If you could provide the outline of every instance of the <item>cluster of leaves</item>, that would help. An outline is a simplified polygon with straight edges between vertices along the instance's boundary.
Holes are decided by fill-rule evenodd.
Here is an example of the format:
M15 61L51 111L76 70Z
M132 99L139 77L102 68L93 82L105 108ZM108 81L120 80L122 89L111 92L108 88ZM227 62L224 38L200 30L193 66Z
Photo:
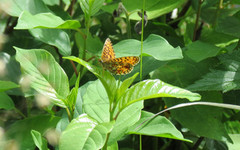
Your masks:
M32 149L36 147L42 150L51 149L111 149L115 150L119 148L139 149L138 143L143 143L143 148L150 149L168 148L188 149L233 149L238 147L240 139L239 106L238 92L240 85L238 78L240 62L240 8L235 6L240 4L239 0L177 0L150 0L146 1L132 0L71 0L0 0L0 11L2 20L0 24L0 46L1 50L0 55L0 104L1 112L0 148L8 149L15 146L21 149ZM97 60L100 56L104 40L108 37L113 40L116 57L129 56L141 56L141 62L130 74L118 77L103 70ZM153 116L152 112L158 112L166 107L170 109L170 113L165 111L165 117L159 116L153 118L148 122L144 122ZM195 101L201 99L202 103L196 103L184 104L188 101ZM145 135L140 141L136 139L137 135ZM202 96L189 91L199 91ZM176 17L173 15L177 7L178 12ZM172 110L176 104L180 109ZM157 143L153 136L160 138ZM176 141L183 143L180 148ZM200 104L206 106L197 106L193 104Z

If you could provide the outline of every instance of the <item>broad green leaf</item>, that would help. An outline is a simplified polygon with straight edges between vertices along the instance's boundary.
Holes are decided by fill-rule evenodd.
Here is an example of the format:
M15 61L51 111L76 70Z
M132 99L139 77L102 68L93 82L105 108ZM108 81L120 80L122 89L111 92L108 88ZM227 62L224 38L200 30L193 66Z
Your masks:
M160 80L157 79L153 80L147 79L149 80L146 80L139 82L131 87L131 88L127 90L125 94L119 99L119 107L120 109L124 109L125 108L133 103L134 103L141 100L145 100L158 97L171 97L182 98L186 98L191 101L200 100L201 96L199 94L195 93L193 93L184 89L165 83Z
M86 15L89 17L92 16L99 11L102 6L104 2L104 0L78 0L80 4L81 8L85 14Z
M45 43L50 45L55 46L59 49L60 54L62 54L64 56L69 56L71 53L71 48L70 39L68 35L65 31L58 29L40 29L36 28L38 29L31 29L29 30L32 35L37 39Z
M14 83L15 82L7 81L1 81L0 79L0 92L6 91L10 89L17 88L20 86Z
M67 76L61 67L54 59L52 55L48 52L44 50L40 49L35 49L27 50L15 47L16 51L16 57L17 61L19 61L21 66L29 77L31 81L31 87L33 88L40 93L49 98L50 98L51 102L61 107L66 107L66 106L63 101L68 95L69 93L68 77Z
M187 50L185 52L186 55L191 59L196 62L199 62L210 57L213 57L217 55L221 49L221 48L215 46L211 44L205 43L200 41L196 41L190 44L186 47Z
M11 98L5 93L4 92L0 92L0 109L5 109L9 110L14 108L15 107L13 102Z
M230 16L232 17L228 17L221 19L219 19L218 24L216 30L219 32L229 35L239 38L240 38L240 19L236 17Z
M221 91L226 92L234 89L235 90L240 88L240 74L239 70L240 60L240 53L239 51L235 51L231 54L226 54L219 56L220 62L221 60L222 70L218 70L214 69L203 77L204 78L197 81L193 84L187 87L187 89L195 91Z
M59 17L51 13L41 13L34 15L33 15L26 11L23 11L19 17L17 25L14 29L28 29L41 28L45 28L62 29L76 29L80 28L80 23L76 20L67 20L65 21L63 20Z
M204 106L192 106L190 107L186 107L179 109L171 110L171 116L179 122L183 127L187 128L192 132L197 135L217 140L226 141L230 141L231 143L231 140L222 122L223 118L222 117L223 109L218 107ZM222 97L221 93L217 92L203 92L205 93L201 93L202 97L201 101L214 102L222 104ZM171 99L165 99L165 104L166 102L167 107L169 107L186 102L186 101L183 100L175 101Z
M161 137L165 138L178 139L176 140L190 141L185 139L184 138L180 131L179 132L176 128L169 120L162 116L158 116L152 119L146 124L142 124L145 120L149 119L154 114L144 111L142 111L140 120L134 125L129 129L128 134L136 134L143 135Z
M114 124L113 122L105 123L99 123L95 120L90 117L86 114L83 114L78 117L79 118L73 119L64 132L63 131L60 138L59 149L62 150L67 150L72 149L70 150L89 149L101 149L105 143L107 136L107 134L111 131Z
M164 61L176 59L181 59L183 58L182 54L181 49L180 47L174 48L162 37L158 35L151 34L143 43L143 55L147 56L151 56L158 60ZM129 39L130 40L125 40L120 42L115 45L114 46L114 50L116 54L117 57L128 56L139 56L141 51L140 52L141 46L141 42L137 40Z
M35 145L31 135L31 130L35 130L42 134L48 129L51 128L55 128L56 125L60 118L58 117L46 115L37 115L39 116L32 117L25 119L16 121L16 122L9 127L6 133L6 135L8 138L15 139L18 143L20 147L18 148L21 149L34 149L35 147Z
M98 80L95 81L90 83L86 88L86 91L83 96L82 94L83 102L83 106L84 112L85 112L90 116L96 120L101 123L104 122L109 122L110 120L109 99L102 83Z
M143 101L139 101L139 102L133 104L126 108L122 111L120 113L117 118L116 122L113 129L112 130L109 137L108 144L111 145L118 141L119 140L125 135L127 134L127 130L139 120L141 115L141 111L143 108Z
M31 130L31 134L34 142L36 146L37 146L39 150L48 150L47 143L46 139L45 139L41 136L41 132L40 134L39 132L35 130Z
M50 12L50 11L47 6L42 2L44 1L38 0L0 0L0 8L7 13L12 16L17 17L23 12L21 11L25 11L25 10L31 13L32 14L42 13L46 12Z
M109 146L107 146L107 150L118 150L118 143L116 141L115 143Z
M70 57L63 57L66 59L72 60L84 66L85 67L97 77L102 83L104 87L107 92L107 94L109 98L110 102L112 102L114 98L117 87L116 86L116 81L114 77L108 72L107 71L103 71L103 69L98 68L84 61L83 60L73 56L68 56Z

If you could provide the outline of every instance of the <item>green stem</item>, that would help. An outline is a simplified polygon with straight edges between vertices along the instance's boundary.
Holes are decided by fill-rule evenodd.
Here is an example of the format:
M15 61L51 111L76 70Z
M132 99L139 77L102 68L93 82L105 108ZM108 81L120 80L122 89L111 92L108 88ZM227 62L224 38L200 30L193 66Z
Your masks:
M215 28L217 23L217 21L219 17L220 13L220 11L223 7L223 0L219 0L219 3L217 8L216 15L213 25L213 28Z
M27 118L19 109L15 108L14 109L18 114L24 118Z
M143 73L142 68L143 62L142 64L143 52L143 40L144 26L144 18L145 4L145 0L143 0L143 4L142 15L142 27L141 31L142 29L141 36L141 48L140 63L140 81L142 81L142 71Z
M127 12L124 14L126 15L127 29L128 38L130 39L131 37L131 27L130 22L129 13Z
M70 123L72 119L72 117L71 113L68 108L66 108L66 110L68 117Z

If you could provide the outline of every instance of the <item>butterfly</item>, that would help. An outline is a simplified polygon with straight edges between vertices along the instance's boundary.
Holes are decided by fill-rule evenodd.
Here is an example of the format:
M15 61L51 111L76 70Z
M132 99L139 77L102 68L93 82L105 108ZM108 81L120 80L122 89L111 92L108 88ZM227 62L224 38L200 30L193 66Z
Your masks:
M124 75L129 73L133 70L134 66L138 64L140 60L141 59L137 56L131 56L116 58L115 55L112 44L109 38L107 38L104 44L102 52L101 59L99 59L99 61L103 66L104 68L108 70L112 73L118 75Z

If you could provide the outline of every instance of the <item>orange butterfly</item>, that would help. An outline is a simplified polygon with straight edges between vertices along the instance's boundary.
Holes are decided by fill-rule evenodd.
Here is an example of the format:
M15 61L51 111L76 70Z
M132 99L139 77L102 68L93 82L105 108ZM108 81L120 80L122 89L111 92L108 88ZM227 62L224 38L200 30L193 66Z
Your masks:
M102 52L101 59L99 60L101 64L102 64L104 68L108 70L112 73L118 75L124 75L129 73L133 70L134 66L138 64L140 60L141 59L137 56L129 56L125 57L115 58L115 55L112 44L109 38L107 38L104 44L104 46Z

